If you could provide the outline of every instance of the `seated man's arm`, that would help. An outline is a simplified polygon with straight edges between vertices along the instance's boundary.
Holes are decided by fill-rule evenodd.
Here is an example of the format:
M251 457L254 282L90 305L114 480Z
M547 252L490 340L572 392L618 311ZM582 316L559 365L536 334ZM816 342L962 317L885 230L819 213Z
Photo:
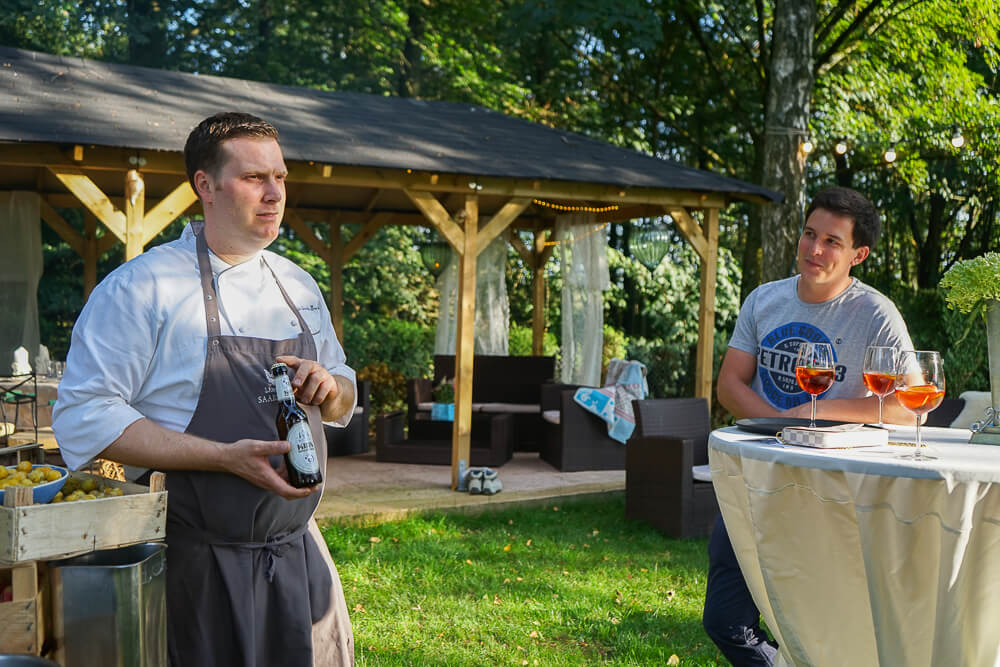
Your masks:
M729 347L722 363L717 382L717 396L720 403L738 419L750 417L762 418L779 416L780 412L754 391L750 386L757 367L757 360L755 355L733 347Z

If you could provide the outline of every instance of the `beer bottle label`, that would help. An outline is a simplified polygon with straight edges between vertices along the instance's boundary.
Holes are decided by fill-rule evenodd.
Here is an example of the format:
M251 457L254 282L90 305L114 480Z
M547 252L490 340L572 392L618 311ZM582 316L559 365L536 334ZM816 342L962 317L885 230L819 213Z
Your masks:
M291 384L291 379L287 373L279 373L274 378L274 383L278 402L287 402L293 400L293 392Z
M287 435L287 440L290 445L289 457L293 466L303 474L313 474L319 472L319 462L309 426L307 421L301 420L291 425Z

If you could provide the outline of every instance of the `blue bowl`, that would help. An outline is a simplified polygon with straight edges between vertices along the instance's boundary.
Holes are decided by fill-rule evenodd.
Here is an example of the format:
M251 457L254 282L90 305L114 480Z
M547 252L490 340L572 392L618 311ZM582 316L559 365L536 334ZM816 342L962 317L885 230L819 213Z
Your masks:
M41 484L31 487L33 490L33 502L36 504L42 504L49 503L54 497L63 487L68 477L68 472L66 468L54 465L45 464L44 466L40 464L35 464L32 468L43 467L47 467L53 470L60 472L61 476L59 479ZM0 505L4 504L4 489L0 489ZM9 470L14 471L17 466L6 466Z

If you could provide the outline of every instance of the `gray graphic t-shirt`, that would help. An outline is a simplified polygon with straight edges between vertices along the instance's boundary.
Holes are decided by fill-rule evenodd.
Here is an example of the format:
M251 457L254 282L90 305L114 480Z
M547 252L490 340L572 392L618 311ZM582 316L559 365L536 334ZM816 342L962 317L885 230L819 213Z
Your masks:
M835 381L832 387L817 398L856 398L868 395L862 376L864 355L867 345L893 346L901 350L912 350L913 346L902 318L893 303L876 290L853 278L849 287L831 300L817 304L804 303L797 295L798 276L760 285L749 295L741 308L729 346L756 356L758 366L750 387L777 409L787 409L809 401L809 395L797 386L794 369L799 344L805 341L830 343L833 347L835 363Z

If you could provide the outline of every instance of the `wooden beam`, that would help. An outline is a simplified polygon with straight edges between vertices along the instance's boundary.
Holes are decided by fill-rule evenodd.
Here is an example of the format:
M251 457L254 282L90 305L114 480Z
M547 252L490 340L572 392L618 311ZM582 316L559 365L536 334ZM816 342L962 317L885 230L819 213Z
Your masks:
M623 188L613 185L567 181L476 177L477 184L483 187L476 193L481 197L493 195L558 200L616 203L620 205L644 204L693 208L722 208L730 198L765 203L759 196L740 193L708 193L666 188ZM289 161L289 182L373 188L419 190L429 192L467 192L470 176L377 168L333 165L330 178L323 177L321 165ZM75 163L68 154L51 144L0 144L0 164L49 167L56 170L84 168L88 169L124 171L131 168L128 159L134 155L134 150L88 147L85 164ZM181 153L159 152L145 155L144 174L167 173L184 176L185 170Z
M452 489L458 489L460 477L469 467L471 439L471 414L474 350L477 252L476 248L478 232L478 202L475 195L467 195L464 211L465 215L463 240L464 246L459 254L457 323L455 396L456 400L453 427L452 456Z
M514 198L509 201L494 215L486 226L479 231L476 241L476 255L480 254L484 249L526 209L531 202L529 198Z
M509 227L504 230L504 238L515 250L527 266L534 268L536 260L532 253L523 242L514 230Z
M83 297L86 302L97 283L97 262L100 255L98 241L96 234L98 221L92 213L87 210L84 214L84 250L82 254L84 262L83 287ZM115 238L111 234L109 238Z
M133 169L128 171L125 178L126 206L125 215L126 221L125 260L128 261L136 257L143 252L145 197L145 184L139 172Z
M688 211L681 207L665 207L666 212L669 214L684 237L692 246L699 256L703 259L707 252L707 245L704 233L700 225L691 216Z
M120 241L114 234L108 233L98 239L97 244L97 256L100 257L117 245Z
M80 256L84 256L84 239L43 197L39 197L40 218L47 224Z
M382 227L390 223L394 219L394 214L385 212L387 213L378 213L371 217L345 246L343 253L343 262L346 264L368 240L372 238Z
M123 242L126 242L126 217L123 212L115 208L109 199L91 179L79 170L55 169L50 169L54 176L75 195L79 201L99 219L109 230Z
M719 213L718 209L710 209L705 212L703 240L707 249L701 261L699 318L699 330L695 374L695 396L706 398L711 407L713 374L715 319L715 296L717 276L718 252L718 233Z
M338 339L343 344L343 276L344 250L341 235L341 226L336 220L329 223L330 239L330 248L327 261L329 269L331 294L329 307L333 325Z
M313 231L300 216L296 210L292 209L285 209L284 219L300 238L322 259L329 264L330 258L330 248L327 244L317 237Z
M464 236L468 230L468 226L464 232L452 219L448 212L431 192L423 192L404 189L405 193L415 205L458 253L460 256L468 247L475 252L475 244L466 243Z
M533 302L532 325L532 350L534 355L539 356L544 353L544 335L546 327L546 312L547 286L545 278L545 265L555 246L547 245L548 234L547 230L539 230L534 233L533 268Z
M181 215L193 204L198 200L197 196L186 179L161 200L145 215L143 245L147 244L167 226Z
M372 196L366 204L363 209L364 212L371 212L371 211L383 192L383 190L379 188L375 188L375 190Z

